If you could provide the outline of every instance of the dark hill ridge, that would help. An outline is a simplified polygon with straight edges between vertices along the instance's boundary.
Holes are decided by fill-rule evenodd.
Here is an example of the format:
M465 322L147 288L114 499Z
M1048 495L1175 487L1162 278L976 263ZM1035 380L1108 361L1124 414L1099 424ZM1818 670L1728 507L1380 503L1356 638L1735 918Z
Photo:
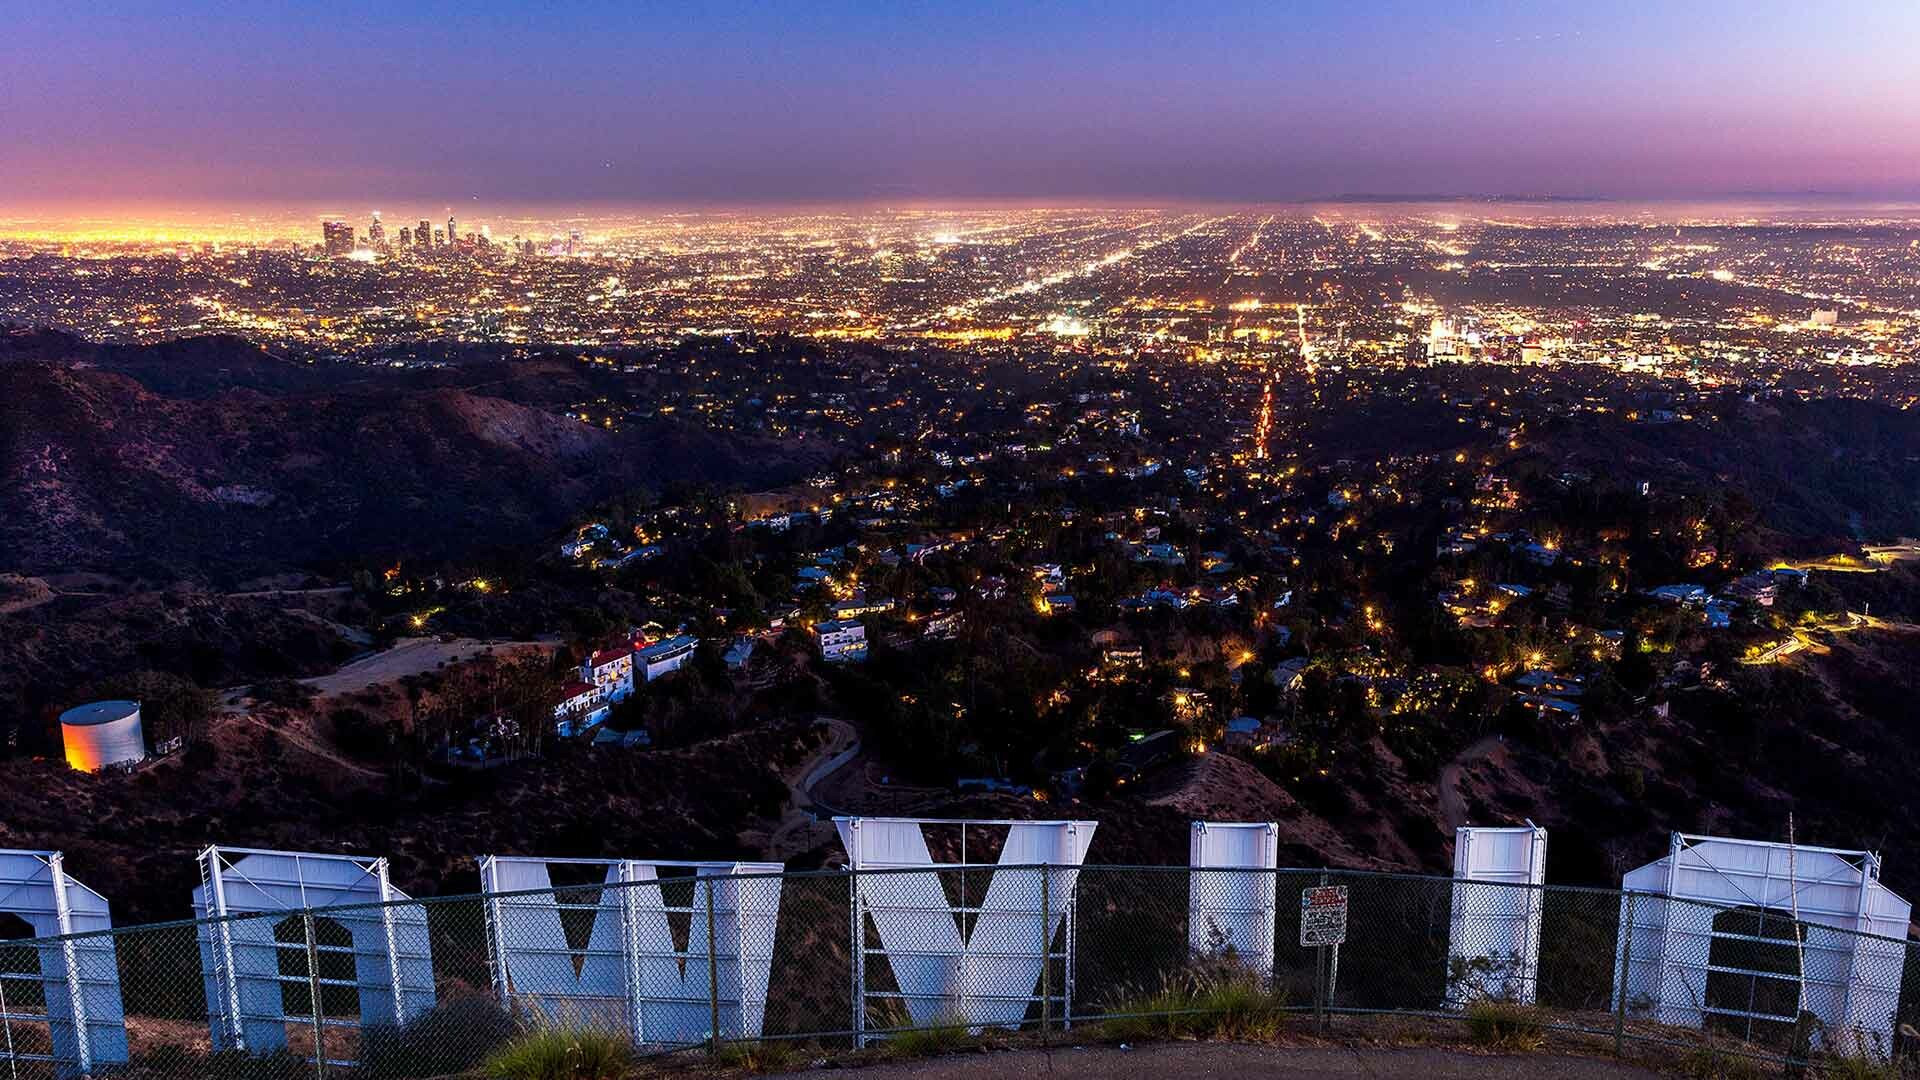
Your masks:
M171 397L210 397L231 389L253 389L272 394L335 388L345 381L338 365L294 362L238 337L229 335L208 335L143 345L97 344L54 329L0 326L0 365L40 362L115 372L132 377L153 392Z
M337 389L285 388L320 381L314 370L222 338L138 350L105 350L57 337L12 334L11 361L0 363L0 552L0 570L32 574L89 570L171 577L232 577L364 557L432 557L539 539L584 505L626 489L678 481L757 485L791 478L804 464L677 423L615 433L502 398L445 386L418 387L380 382L362 368L342 367ZM153 390L154 370L179 365L198 371L250 371L241 385L175 396Z
M1645 479L1658 488L1740 492L1755 508L1780 545L1820 552L1848 542L1920 534L1920 428L1911 413L1882 403L1841 399L1723 403L1701 422L1659 424L1590 415L1557 419L1530 434L1529 446L1512 460L1540 462L1554 470L1576 468L1627 486Z

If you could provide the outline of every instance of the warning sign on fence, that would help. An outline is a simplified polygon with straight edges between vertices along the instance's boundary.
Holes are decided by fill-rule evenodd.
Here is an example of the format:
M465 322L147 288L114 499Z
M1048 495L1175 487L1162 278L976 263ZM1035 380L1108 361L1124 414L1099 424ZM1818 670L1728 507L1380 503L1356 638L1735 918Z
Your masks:
M1303 889L1301 897L1300 945L1304 947L1343 944L1347 933L1348 887L1343 886L1317 886Z

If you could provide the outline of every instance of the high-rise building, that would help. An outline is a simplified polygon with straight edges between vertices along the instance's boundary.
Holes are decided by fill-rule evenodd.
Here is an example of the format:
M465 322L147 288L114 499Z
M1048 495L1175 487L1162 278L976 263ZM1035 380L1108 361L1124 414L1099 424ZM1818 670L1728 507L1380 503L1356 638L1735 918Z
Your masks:
M444 246L449 242L446 236L440 229L436 228L433 231L433 242L435 246Z
M421 248L427 248L431 246L433 235L431 223L423 218L418 224L415 234L416 245Z
M450 215L447 221L445 235L448 244L457 244L458 240L458 235L455 218Z
M386 242L385 231L379 211L375 210L372 215L372 219L368 232L368 239L371 246L377 249L384 248Z
M353 229L345 220L329 219L322 222L323 242L324 252L330 256L344 256L353 254L355 246L355 238Z
M400 230L398 237L398 246L402 248L407 248L412 246L412 242L413 232L411 228L403 226Z

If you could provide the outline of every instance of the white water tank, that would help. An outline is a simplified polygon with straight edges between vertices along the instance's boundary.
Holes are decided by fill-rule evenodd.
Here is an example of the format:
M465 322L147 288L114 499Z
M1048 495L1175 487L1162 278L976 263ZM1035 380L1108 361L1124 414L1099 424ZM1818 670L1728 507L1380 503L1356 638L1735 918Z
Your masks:
M93 772L109 766L141 762L147 756L138 701L112 700L82 705L66 711L59 717L66 760L76 770Z

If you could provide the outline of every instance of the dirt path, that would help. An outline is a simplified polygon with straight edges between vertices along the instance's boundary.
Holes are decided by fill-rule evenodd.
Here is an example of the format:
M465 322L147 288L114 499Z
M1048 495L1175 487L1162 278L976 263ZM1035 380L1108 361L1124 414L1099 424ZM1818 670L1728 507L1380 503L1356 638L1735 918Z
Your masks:
M759 846L769 858L787 859L830 838L831 827L817 816L819 812L832 813L832 808L820 803L814 795L814 787L855 757L861 749L856 730L849 724L837 718L821 717L821 721L829 728L828 737L816 751L786 776L790 791L788 808Z
M329 674L300 680L306 685L325 695L349 694L377 685L392 682L409 675L418 675L458 661L468 660L488 651L498 654L529 648L552 648L557 642L550 640L515 641L493 641L463 638L443 642L435 637L401 639L388 649L353 661Z
M247 724L273 733L286 742L299 748L302 752L325 760L344 771L371 778L378 778L383 775L380 771L347 758L314 738L295 725L274 726L247 711L228 713L228 722Z
M1466 824L1466 810L1459 786L1464 766L1486 757L1503 748L1503 740L1498 736L1487 736L1475 742L1441 770L1437 786L1440 806L1450 832Z
M795 786L796 804L831 812L833 808L821 804L815 795L814 788L818 783L838 770L860 752L861 746L856 731L850 724L836 718L822 718L830 730L829 739Z
M234 592L223 594L229 598L260 598L294 596L346 595L352 592L351 586L342 585L311 588L275 589Z
M863 1080L983 1080L1012 1076L1045 1076L1059 1080L1125 1080L1176 1076L1186 1078L1218 1077L1230 1080L1331 1080L1337 1078L1420 1077L1424 1080L1517 1080L1540 1077L1580 1080L1650 1080L1660 1074L1608 1059L1548 1053L1517 1055L1483 1054L1429 1047L1400 1049L1285 1047L1210 1042L1159 1044L1129 1049L1101 1046L1071 1047L1048 1052L1032 1051L962 1054L852 1069L845 1074ZM817 1073L792 1073L792 1077L813 1076Z

